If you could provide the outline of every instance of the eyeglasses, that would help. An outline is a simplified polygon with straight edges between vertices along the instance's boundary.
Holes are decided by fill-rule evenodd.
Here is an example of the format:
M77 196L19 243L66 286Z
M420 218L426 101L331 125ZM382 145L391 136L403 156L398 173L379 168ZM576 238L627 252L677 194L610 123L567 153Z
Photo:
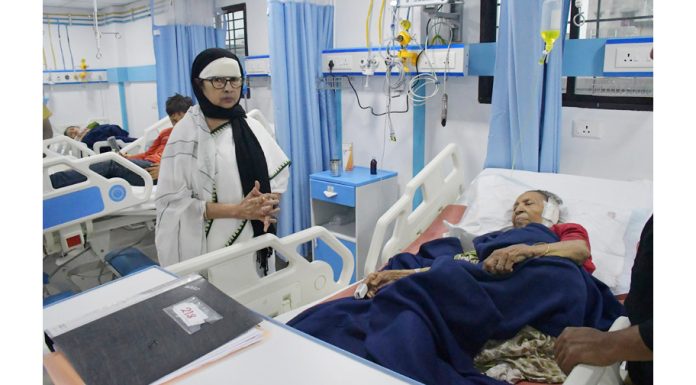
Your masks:
M210 82L214 89L223 89L227 85L228 81L233 88L237 88L241 87L242 83L242 77L212 77L201 80L206 80Z

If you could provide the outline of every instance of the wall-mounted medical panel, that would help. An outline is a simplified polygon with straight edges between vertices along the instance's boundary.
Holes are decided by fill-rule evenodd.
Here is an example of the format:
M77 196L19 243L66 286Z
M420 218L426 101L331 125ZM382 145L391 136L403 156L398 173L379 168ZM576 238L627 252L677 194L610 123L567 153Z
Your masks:
M387 69L386 60L386 48L375 48L369 51L365 48L348 48L322 51L322 72L326 75L365 75L369 74L380 75L385 75ZM459 44L449 46L436 46L430 47L421 53L420 47L409 47L408 51L416 55L420 54L418 58L418 73L434 71L439 74L446 72L451 76L468 76L469 58L469 47ZM409 73L416 73L415 66L411 65L409 69ZM366 70L368 61L372 63L371 70ZM398 69L392 68L392 74L398 73Z
M104 83L108 82L107 69L95 69L86 71L78 70L74 71L70 70L64 70L44 71L43 76L43 85L68 84L99 83Z
M249 56L244 59L244 63L246 75L251 77L258 76L270 76L270 59L269 55L263 55L259 56Z
M443 5L449 3L455 3L451 0L391 0L389 4L393 7L397 6L400 7L411 7L420 6L439 5Z
M637 77L649 77L653 75L653 61L650 57L650 53L653 47L653 38L637 38L635 39L612 39L606 41L604 53L604 67L603 65L604 76Z

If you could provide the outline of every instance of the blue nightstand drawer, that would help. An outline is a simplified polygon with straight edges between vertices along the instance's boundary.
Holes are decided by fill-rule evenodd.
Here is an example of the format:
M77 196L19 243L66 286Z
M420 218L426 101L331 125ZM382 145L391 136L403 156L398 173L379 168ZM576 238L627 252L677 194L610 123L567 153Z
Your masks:
M310 179L311 186L310 184L312 198L323 201L330 202L346 206L355 207L355 187L313 179Z
M334 275L334 281L338 281L343 265L342 258L332 249L325 243L318 238L316 242L316 247L314 251L314 260L321 260L327 262L332 268ZM356 248L355 243L341 239L338 240L347 247L353 255L354 262L355 264L355 258ZM351 276L350 283L355 282L355 265Z

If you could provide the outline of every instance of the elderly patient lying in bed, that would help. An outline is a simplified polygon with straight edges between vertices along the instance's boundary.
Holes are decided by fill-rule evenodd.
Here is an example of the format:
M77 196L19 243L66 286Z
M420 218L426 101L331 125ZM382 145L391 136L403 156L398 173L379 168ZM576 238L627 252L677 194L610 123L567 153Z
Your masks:
M545 191L527 191L514 202L511 228L482 235L473 239L474 251L465 251L459 238L445 238L422 244L418 254L401 253L392 258L383 271L371 274L364 280L369 289L366 300L345 298L315 306L287 323L309 334L424 383L433 384L504 384L493 377L513 382L523 379L546 382L562 382L565 378L553 359L553 341L566 326L588 326L607 331L615 319L623 313L623 306L616 301L608 287L589 274L593 269L587 232L578 224L557 224L559 198Z

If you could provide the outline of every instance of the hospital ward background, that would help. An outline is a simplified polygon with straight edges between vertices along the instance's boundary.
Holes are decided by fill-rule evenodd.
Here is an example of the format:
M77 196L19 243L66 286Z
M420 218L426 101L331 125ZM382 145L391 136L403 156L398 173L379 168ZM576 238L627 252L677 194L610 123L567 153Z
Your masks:
M688 339L688 321L671 308L687 308L688 279L688 231L690 154L686 116L661 122L662 113L689 102L663 83L662 76L680 74L668 32L680 19L650 0L137 0L45 0L22 11L35 17L33 46L18 45L15 66L27 67L27 112L18 112L27 143L38 143L38 105L41 101L42 164L24 166L28 151L12 140L7 180L32 187L17 187L8 202L29 199L24 211L5 225L24 255L37 253L40 235L42 257L24 257L12 274L35 286L6 291L33 306L16 324L35 317L20 343L28 352L11 360L33 362L14 382L54 384L248 383L271 384L413 383L434 384L640 384L689 382L669 379L683 353L671 343ZM658 254L671 254L669 279L659 261L653 276L653 212L658 213ZM652 330L654 309L660 315L655 345ZM676 78L668 86L689 89L687 79ZM31 49L33 61L24 66L21 55Z

